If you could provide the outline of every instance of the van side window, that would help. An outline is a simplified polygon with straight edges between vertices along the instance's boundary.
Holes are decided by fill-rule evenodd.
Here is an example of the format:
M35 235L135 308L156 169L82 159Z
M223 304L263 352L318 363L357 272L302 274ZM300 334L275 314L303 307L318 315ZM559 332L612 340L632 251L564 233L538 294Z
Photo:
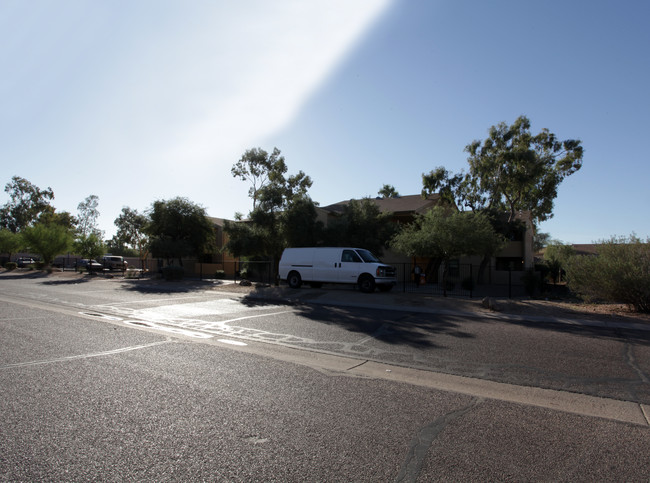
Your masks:
M341 261L344 262L361 263L362 261L358 255L357 254L357 253L352 250L343 250L342 255Z

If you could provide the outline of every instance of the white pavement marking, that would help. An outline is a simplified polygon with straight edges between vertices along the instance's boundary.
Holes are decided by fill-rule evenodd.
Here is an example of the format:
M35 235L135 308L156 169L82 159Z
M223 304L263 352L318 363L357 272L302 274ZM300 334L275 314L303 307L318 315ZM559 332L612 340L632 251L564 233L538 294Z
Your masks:
M241 346L246 346L249 344L244 343L244 342L232 340L224 339L218 339L218 343L219 342L232 345Z
M159 341L159 342L127 347L106 351L56 358L44 360L32 361L18 363L8 364L0 366L0 369L4 369L49 364L59 362L64 362L81 359L108 356L130 351L139 350L159 345L170 343L172 341Z
M146 321L132 320L127 320L123 323L133 326L140 327L144 327L156 330L197 338L205 339L212 338L212 335L201 332L197 332L175 327L162 326L151 322Z
M188 296L184 297L178 297L171 299L169 297L161 299L147 299L146 302L151 303L166 302L170 300L176 301L185 300L195 299L199 299L204 298L199 296ZM103 304L101 305L109 307L122 305L137 304L142 304L142 300L137 300L135 301L130 301L110 303Z

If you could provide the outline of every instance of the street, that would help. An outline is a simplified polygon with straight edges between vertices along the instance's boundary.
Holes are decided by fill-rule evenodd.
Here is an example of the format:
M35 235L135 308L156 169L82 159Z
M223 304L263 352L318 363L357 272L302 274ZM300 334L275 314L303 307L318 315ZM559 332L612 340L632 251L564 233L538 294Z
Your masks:
M650 401L650 336L645 332L533 324L410 311L293 304L249 299L197 285L178 287L98 278L12 277L0 276L1 399L0 480L207 481L385 481L586 480L646 481L650 475L650 431L647 418Z

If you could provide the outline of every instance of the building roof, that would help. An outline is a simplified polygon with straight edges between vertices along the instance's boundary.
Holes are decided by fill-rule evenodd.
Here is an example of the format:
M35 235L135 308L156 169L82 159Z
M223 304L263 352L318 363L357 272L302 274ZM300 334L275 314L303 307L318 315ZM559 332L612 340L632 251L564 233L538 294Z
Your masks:
M599 244L572 244L573 247L578 255L597 255L599 250Z
M420 195L413 195L401 196L393 198L367 198L371 201L384 213L403 214L407 214L422 213L436 205L440 202L440 194L434 194L424 198ZM338 214L342 213L345 206L349 204L351 200L345 200L320 208L332 214Z

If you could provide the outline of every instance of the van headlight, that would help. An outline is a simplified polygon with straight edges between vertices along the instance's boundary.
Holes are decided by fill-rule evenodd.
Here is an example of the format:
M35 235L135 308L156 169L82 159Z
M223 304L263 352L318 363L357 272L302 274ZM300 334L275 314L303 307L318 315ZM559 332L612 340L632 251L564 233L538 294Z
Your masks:
M386 271L385 267L378 267L376 270L376 276L379 277L385 277L386 275Z

